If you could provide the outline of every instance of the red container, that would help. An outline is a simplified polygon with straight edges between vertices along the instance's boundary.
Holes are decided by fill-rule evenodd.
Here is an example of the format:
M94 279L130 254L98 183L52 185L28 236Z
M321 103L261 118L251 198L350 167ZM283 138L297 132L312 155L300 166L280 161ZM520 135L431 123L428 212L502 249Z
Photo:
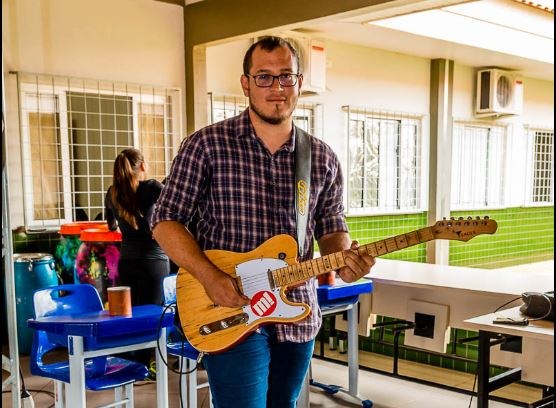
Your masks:
M116 285L118 274L117 267L120 253L119 248L119 244L122 240L120 231L110 231L107 227L83 229L80 234L80 239L82 243L77 255L76 264L76 269L80 283L88 283L94 285L97 289L103 302L106 303L108 299L107 288Z
M64 283L79 283L76 267L76 259L78 251L82 243L80 239L81 232L86 229L94 228L101 229L108 231L108 226L106 221L84 221L82 222L72 222L61 225L59 232L60 236L59 242L55 249L54 258L56 262L56 266L57 272Z

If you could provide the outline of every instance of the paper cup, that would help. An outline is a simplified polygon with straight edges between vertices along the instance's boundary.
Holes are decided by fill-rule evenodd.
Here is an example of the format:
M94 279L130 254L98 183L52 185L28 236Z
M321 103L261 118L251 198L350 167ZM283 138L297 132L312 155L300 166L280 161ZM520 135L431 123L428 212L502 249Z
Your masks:
M119 286L115 287L111 287L107 288L108 298L108 307L110 316L131 316L132 314L130 287L126 286Z
M326 285L333 286L335 283L336 272L335 271L331 271L324 274L318 275L317 278L319 285L319 286Z

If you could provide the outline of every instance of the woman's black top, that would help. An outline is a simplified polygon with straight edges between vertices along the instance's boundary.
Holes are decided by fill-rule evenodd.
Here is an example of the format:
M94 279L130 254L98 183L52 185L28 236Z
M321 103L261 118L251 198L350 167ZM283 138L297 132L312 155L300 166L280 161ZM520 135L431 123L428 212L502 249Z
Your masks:
M120 259L167 259L167 256L154 239L150 228L150 222L155 204L163 187L161 183L153 179L141 181L136 191L136 197L138 205L139 213L135 214L138 227L138 229L134 229L130 224L121 217L112 201L111 194L111 186L108 190L105 201L106 213L106 219L110 230L114 231L119 227L122 234L122 240L120 254Z

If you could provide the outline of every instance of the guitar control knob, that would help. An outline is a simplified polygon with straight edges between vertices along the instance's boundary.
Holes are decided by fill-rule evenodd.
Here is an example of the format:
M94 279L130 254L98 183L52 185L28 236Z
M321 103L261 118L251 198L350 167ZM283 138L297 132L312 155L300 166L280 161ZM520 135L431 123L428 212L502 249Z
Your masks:
M204 325L205 326L202 326L200 330L201 330L202 334L209 334L213 331L208 326Z
M223 320L220 322L220 326L224 329L228 328L229 326L227 322Z

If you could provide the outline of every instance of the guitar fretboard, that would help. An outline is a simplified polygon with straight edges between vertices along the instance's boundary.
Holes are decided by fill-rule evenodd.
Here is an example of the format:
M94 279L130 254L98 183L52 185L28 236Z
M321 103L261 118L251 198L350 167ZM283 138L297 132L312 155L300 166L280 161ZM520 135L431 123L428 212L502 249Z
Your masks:
M303 282L311 278L340 268L346 265L343 251L340 251L296 264L291 265L271 271L272 279L274 283L275 287L280 287ZM378 257L390 253L435 239L431 227L426 227L421 229L364 245L362 245L356 250L360 254L366 253L374 257Z

